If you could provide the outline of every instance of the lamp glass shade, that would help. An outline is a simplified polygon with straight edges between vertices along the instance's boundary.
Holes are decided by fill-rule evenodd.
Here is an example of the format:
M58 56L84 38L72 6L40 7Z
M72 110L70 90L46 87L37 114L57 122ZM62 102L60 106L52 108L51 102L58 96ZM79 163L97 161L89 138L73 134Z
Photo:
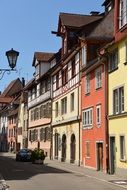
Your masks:
M19 56L19 52L16 51L12 49L8 51L7 50L6 54L10 68L12 69L15 68L18 56Z

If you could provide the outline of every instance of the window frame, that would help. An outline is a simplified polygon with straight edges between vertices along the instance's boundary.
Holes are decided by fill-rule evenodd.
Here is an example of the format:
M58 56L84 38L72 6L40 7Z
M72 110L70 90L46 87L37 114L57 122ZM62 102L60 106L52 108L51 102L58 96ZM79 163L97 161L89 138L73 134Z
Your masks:
M113 114L115 115L119 114L124 113L125 109L125 99L124 95L125 97L124 92L124 86L120 86L120 87L113 89Z
M89 107L91 108L88 108L82 111L82 120L83 128L92 128L93 126L93 107Z
M61 100L61 115L67 114L67 97L66 97L62 99Z
M86 95L90 93L90 74L87 74L85 78L85 93Z
M100 67L96 69L95 72L95 88L96 90L102 87L102 67Z
M96 106L96 122L97 126L100 126L101 124L101 104L97 105ZM99 113L99 117L98 114L98 112ZM99 109L99 112L98 111Z

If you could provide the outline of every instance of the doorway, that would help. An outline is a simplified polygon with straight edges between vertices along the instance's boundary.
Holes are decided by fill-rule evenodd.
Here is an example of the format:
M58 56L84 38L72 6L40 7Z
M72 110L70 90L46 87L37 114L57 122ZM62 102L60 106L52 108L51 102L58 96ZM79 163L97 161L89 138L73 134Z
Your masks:
M114 174L115 172L115 165L116 161L115 148L115 137L110 137L110 174Z
M103 143L99 143L101 142L97 143L97 170L99 171L103 171Z
M73 163L75 162L75 158L76 148L75 144L76 146L76 139L74 134L72 134L71 137L70 150L70 162Z
M61 161L64 162L65 162L66 158L66 137L65 133L62 137L62 157Z

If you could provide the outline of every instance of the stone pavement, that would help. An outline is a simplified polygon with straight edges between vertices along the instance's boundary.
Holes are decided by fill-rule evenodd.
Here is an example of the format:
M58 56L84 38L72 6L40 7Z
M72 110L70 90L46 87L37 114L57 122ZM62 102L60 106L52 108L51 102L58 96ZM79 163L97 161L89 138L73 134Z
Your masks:
M78 166L73 164L62 162L60 162L56 160L49 160L47 157L44 162L45 166L46 165L60 169L66 170L66 171L70 172L79 177L84 177L82 176L87 177L93 179L94 179L108 183L112 183L114 185L127 189L127 179L121 176L115 175L116 174L112 175L108 174L98 171L91 169L86 168L82 166ZM15 159L15 154L11 153L2 153L3 157L4 156L10 157ZM0 176L0 190L5 190L3 189L1 189L1 182L2 176ZM1 157L1 152L0 155ZM6 189L7 190L8 188Z
M114 175L107 174L100 171L98 171L91 169L86 168L82 166L77 166L73 164L61 162L53 160L50 160L46 159L45 162L45 164L48 164L48 166L59 168L65 170L69 172L71 172L75 175L81 177L79 176L84 177L82 176L87 177L93 179L94 179L108 183L110 183L117 186L127 189L127 179L125 177L119 176L114 174Z

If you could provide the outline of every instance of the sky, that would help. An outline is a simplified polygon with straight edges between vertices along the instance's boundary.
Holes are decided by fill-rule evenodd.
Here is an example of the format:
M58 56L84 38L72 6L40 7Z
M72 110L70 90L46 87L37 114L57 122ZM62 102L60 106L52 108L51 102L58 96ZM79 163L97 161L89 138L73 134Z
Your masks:
M59 13L61 12L81 14L90 14L91 11L98 11L103 12L105 8L101 6L105 0L0 0L0 69L8 68L8 62L6 57L4 53L12 48L20 53L17 62L17 67L16 65L17 72L11 72L9 76L6 72L0 82L0 91L3 91L11 81L19 77L20 79L24 77L27 83L32 77L33 79L34 68L32 64L34 53L38 51L41 52L57 52L61 46L61 39L55 35L50 33L53 31L57 31Z

